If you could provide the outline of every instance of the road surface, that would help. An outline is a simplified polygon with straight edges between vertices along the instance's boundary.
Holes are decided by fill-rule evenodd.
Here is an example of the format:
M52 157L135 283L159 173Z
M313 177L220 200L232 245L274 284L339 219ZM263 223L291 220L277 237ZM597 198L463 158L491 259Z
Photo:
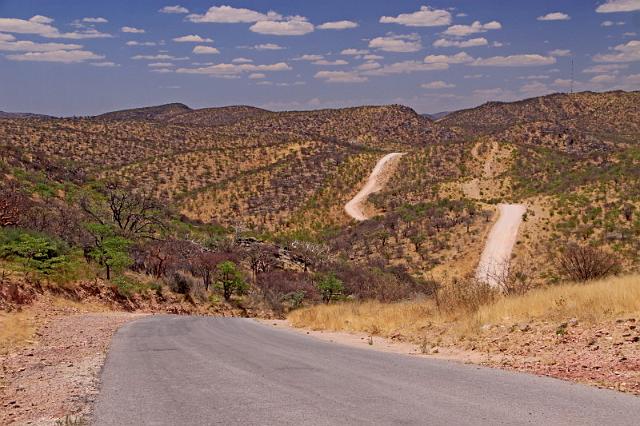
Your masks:
M345 205L345 210L349 216L358 221L363 221L369 219L369 218L364 211L364 204L369 196L371 194L380 191L384 185L384 180L386 167L394 160L405 154L406 153L391 153L384 156L376 165L363 188L359 191L355 197Z
M397 425L507 425L530 424L559 425L637 425L640 417L640 398L628 395L550 379L414 356L387 353L329 343L297 332L273 328L248 319L160 316L153 316L127 324L115 335L102 375L102 385L94 420L97 425Z
M493 286L498 286L500 279L508 270L509 264L514 246L517 240L518 231L521 224L523 216L527 210L526 206L518 204L499 204L499 218L492 228L485 245L476 273L476 277L479 281L487 283Z

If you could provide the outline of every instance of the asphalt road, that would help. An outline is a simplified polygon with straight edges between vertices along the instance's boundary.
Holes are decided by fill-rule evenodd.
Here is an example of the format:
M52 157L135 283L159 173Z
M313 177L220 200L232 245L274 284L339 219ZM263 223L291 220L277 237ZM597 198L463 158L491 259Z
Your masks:
M269 327L247 319L157 316L126 324L115 336L102 375L102 388L97 403L94 422L98 425L335 425L467 425L530 424L553 425L638 425L640 417L640 398L550 379L413 356L393 354L339 345L294 332Z

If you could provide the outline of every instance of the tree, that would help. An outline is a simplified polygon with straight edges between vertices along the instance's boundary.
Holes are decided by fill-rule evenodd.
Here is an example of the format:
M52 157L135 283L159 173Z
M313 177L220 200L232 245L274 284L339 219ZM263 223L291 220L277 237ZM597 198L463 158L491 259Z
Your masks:
M318 290L320 293L324 302L328 304L332 299L336 295L340 294L344 291L344 287L343 282L336 277L334 273L329 273L321 276L319 280L316 285Z
M116 235L112 228L106 225L98 224L88 224L86 229L90 232L94 239L93 247L89 251L89 256L93 259L106 270L106 279L109 280L113 272L118 273L132 264L132 260L128 253L128 249L131 245L131 241L123 237Z
M224 261L217 266L217 286L223 290L223 294L226 301L230 300L233 294L241 295L245 294L249 287L244 278L241 271L240 271L235 263L231 261Z
M602 278L620 272L621 268L620 260L615 255L590 246L582 246L575 244L569 244L560 256L558 260L558 267L561 273L568 279L581 282Z

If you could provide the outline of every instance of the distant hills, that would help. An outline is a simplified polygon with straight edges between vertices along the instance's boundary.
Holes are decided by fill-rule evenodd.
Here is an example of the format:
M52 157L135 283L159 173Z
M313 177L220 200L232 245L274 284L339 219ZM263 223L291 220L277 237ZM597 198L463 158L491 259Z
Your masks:
M29 113L13 113L0 111L0 119L11 119L32 118L47 119L54 118L54 117L46 115Z

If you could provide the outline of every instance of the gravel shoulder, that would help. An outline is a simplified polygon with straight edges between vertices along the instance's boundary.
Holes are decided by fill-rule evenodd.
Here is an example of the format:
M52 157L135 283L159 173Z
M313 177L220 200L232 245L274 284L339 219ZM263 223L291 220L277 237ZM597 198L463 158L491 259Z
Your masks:
M82 308L70 307L55 307L38 303L28 309L35 311L34 319L38 325L34 337L24 345L0 356L0 424L55 425L57 419L68 417L74 420L89 418L92 404L98 392L98 377L113 335L120 326L145 315L117 312L82 312Z

